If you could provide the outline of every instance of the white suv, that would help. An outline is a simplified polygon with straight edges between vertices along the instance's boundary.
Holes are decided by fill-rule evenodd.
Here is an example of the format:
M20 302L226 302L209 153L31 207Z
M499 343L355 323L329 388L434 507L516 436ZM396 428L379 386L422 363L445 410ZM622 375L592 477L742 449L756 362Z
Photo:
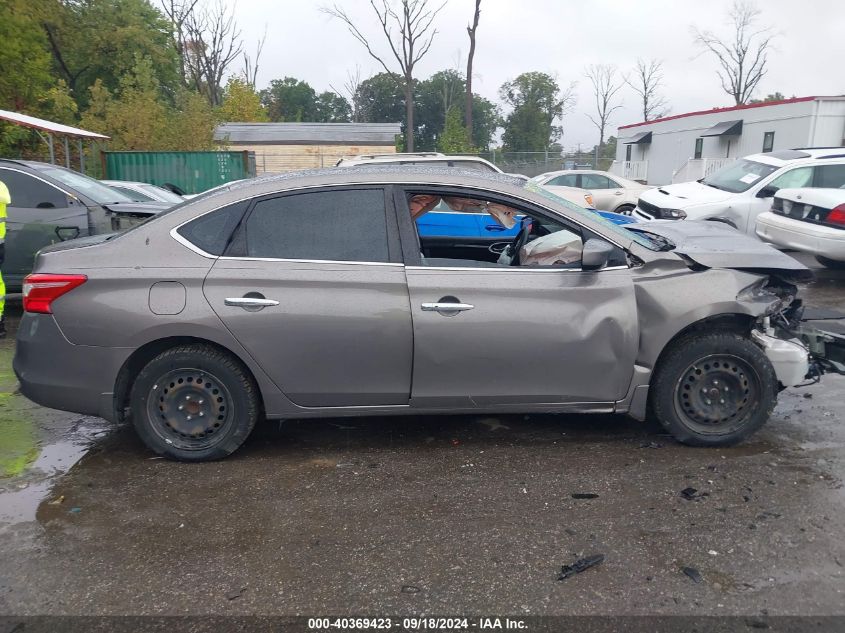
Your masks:
M845 147L785 150L756 154L739 159L699 181L668 185L649 190L641 194L633 215L640 220L664 219L669 220L712 220L724 222L751 236L756 236L756 219L759 214L770 209L774 193L780 188L809 187L821 187L838 188L845 185Z
M417 153L403 153L369 154L341 158L335 165L341 167L368 165L393 164L426 166L457 167L464 169L475 169L480 171L502 173L502 170L492 163L482 158L475 156L446 155L438 152L421 152Z

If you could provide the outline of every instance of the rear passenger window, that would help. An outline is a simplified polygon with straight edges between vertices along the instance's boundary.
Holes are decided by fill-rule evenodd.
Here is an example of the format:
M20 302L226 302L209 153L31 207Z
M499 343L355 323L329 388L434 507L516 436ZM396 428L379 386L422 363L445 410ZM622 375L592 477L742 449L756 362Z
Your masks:
M222 256L231 235L250 203L248 199L203 215L179 228L177 232L184 238L206 253L217 256Z
M257 202L246 222L246 249L248 257L369 262L389 262L384 192L380 189L334 190L289 195Z
M845 163L838 165L828 165L815 167L815 174L814 187L827 188L841 188L845 187Z
M577 187L577 175L573 174L566 174L554 178L547 182L546 185L553 186L562 186Z

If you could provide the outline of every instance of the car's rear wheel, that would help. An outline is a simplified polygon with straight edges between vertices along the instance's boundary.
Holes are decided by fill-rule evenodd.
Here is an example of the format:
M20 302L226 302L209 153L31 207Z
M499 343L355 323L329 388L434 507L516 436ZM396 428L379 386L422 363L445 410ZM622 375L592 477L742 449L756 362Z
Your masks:
M761 349L746 337L733 333L711 333L693 333L676 341L665 354L656 370L650 391L650 407L658 421L681 443L699 446L723 446L737 443L747 438L765 424L775 406L778 383L773 367Z
M835 260L822 256L815 256L816 260L825 267L836 270L845 270L845 261L841 261Z
M615 212L620 214L629 216L632 215L635 205L626 204L621 206L617 208Z
M257 388L251 376L241 363L226 353L207 345L185 345L168 350L153 358L141 371L135 380L130 397L131 415L134 427L145 444L156 453L174 459L186 461L206 461L226 457L240 447L252 430L259 416L260 406Z

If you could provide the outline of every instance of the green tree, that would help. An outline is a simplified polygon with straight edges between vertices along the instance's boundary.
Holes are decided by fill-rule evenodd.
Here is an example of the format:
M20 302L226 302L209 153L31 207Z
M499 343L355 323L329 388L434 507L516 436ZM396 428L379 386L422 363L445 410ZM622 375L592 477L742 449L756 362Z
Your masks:
M118 90L122 79L133 71L138 57L148 59L153 76L173 96L179 81L178 57L171 43L170 24L158 9L152 6L148 0L75 0L55 3L55 8L42 22L57 73L66 83L82 109L91 95L89 88L97 81L111 92Z
M528 72L520 75L515 79L502 85L500 89L500 98L513 109L504 121L503 143L505 151L532 152L543 151L562 136L562 128L554 125L555 119L560 118L573 102L573 85L562 93L557 81L550 75L540 72Z
M307 82L291 77L286 77L280 80L272 80L268 88L261 91L261 101L266 109L271 120L283 122L315 121L317 114L317 95L315 91Z
M90 89L89 106L82 116L81 126L111 136L109 147L113 150L195 150L211 149L215 117L205 98L198 93L181 89L177 91L172 104L162 97L160 86L154 74L151 60L140 58L131 72L122 78L118 90L113 93L99 79Z
M219 116L221 120L231 122L264 122L269 121L269 117L261 102L260 96L246 80L241 77L234 76L230 77L224 90L223 102L219 110Z
M476 151L471 142L470 135L463 122L463 116L460 108L456 106L449 110L447 114L444 128L438 140L438 149L443 152L449 154L475 153Z
M457 108L465 121L465 80L462 74L451 69L436 73L427 79L417 84L416 148L420 150L433 150L440 147L438 138L445 128L447 115L453 108ZM474 93L473 98L473 115L472 146L486 150L492 140L499 125L500 117L498 107L488 100Z
M343 97L333 92L327 91L318 95L315 105L315 120L319 122L350 122L352 117L352 108L348 101Z
M403 86L393 75L386 73L379 73L359 83L356 93L356 99L359 103L361 119L364 122L381 123L402 121L404 130L404 121L405 107Z
M775 101L779 101L787 99L785 95L781 93L776 91L775 93L771 93L763 98L759 99L752 99L747 103L753 104L758 103L762 103Z
M36 114L42 111L40 100L55 82L51 72L51 59L46 36L39 22L38 4L29 0L6 0L0 9L0 66L0 108Z

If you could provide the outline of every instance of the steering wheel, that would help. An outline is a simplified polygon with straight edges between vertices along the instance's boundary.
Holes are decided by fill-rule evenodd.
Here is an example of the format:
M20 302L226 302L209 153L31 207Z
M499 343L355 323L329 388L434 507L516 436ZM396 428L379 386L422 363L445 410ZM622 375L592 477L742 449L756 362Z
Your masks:
M504 252L510 259L510 266L519 266L519 254L522 248L528 241L532 227L532 219L528 217L524 217L521 228L511 244L506 248Z

